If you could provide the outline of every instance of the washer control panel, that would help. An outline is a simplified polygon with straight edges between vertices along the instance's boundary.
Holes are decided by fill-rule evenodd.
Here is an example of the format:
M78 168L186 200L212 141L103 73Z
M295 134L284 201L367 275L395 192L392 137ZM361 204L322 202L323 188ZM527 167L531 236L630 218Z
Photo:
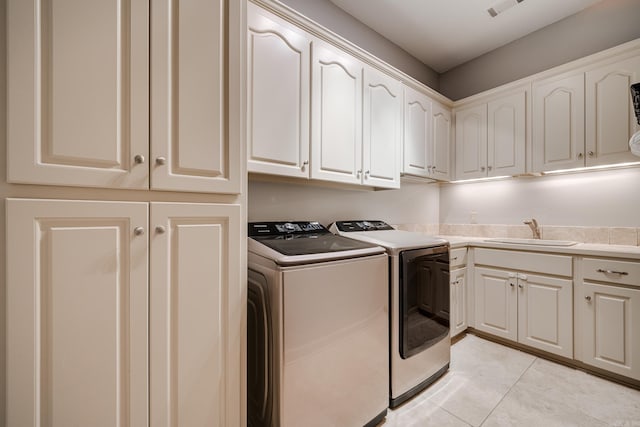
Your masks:
M263 235L283 235L294 234L325 233L329 233L329 231L317 221L292 221L288 222L261 222L249 223L248 235L251 237Z
M352 221L338 221L334 224L338 230L342 232L374 231L383 230L393 230L395 229L383 221L377 220L354 220Z

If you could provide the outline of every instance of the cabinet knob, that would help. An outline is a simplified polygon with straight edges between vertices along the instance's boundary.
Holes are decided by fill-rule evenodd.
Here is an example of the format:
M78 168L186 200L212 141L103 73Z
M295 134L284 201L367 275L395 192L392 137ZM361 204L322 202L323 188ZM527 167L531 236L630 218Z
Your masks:
M509 283L510 287L514 288L512 287L514 287L514 283L512 282Z
M492 170L492 166L488 166L487 168L489 172L490 171Z
M156 226L155 229L156 233L160 234L164 234L166 232L166 228L164 226L160 225L158 226Z
M137 164L143 164L145 161L145 157L142 155L139 154L134 156L134 162Z
M156 158L156 164L159 165L165 165L166 163L166 158L161 156Z
M588 153L589 157L593 157L594 156L594 152L593 151L589 151Z
M356 177L359 179L360 179L362 171L360 170L359 169L356 173Z
M134 229L134 233L136 236L140 236L144 235L145 231L146 230L142 227L135 227Z
M301 166L301 170L304 171L305 171L306 167L309 163L309 161L307 160L303 162Z
M583 158L583 153L579 152L581 153L578 153L578 158L581 159Z
M590 296L585 296L585 300L589 302L591 302L592 297Z
M519 283L518 286L521 290L522 289L525 287L523 285Z
M480 169L483 173L486 169L484 166L481 166Z
M370 172L368 169L366 172L365 170L364 178L367 179L368 179Z

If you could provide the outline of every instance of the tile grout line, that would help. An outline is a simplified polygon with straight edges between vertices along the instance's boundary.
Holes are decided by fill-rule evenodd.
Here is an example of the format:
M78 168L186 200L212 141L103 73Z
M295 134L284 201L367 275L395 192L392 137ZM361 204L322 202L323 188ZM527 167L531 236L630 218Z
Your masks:
M533 365L539 358L538 357L534 357L534 358L530 364L522 373L512 385L505 393L500 400L483 420L478 427L482 427L487 420L493 413L496 409L503 401L505 398L526 373Z

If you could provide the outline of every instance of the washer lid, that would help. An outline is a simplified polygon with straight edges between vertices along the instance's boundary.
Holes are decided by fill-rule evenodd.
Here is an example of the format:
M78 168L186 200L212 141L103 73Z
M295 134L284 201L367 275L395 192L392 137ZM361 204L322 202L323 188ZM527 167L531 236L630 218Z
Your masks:
M283 265L301 264L371 255L380 253L384 253L384 248L368 243L333 234L317 222L297 222L273 222L249 223L249 250L273 260L277 263Z

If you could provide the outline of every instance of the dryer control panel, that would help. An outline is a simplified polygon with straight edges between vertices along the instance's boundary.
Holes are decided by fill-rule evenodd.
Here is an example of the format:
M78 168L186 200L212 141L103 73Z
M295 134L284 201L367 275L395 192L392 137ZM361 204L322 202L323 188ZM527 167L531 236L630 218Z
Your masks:
M338 230L342 232L374 231L381 230L393 230L395 229L383 221L377 220L354 220L352 221L338 221L334 224Z

